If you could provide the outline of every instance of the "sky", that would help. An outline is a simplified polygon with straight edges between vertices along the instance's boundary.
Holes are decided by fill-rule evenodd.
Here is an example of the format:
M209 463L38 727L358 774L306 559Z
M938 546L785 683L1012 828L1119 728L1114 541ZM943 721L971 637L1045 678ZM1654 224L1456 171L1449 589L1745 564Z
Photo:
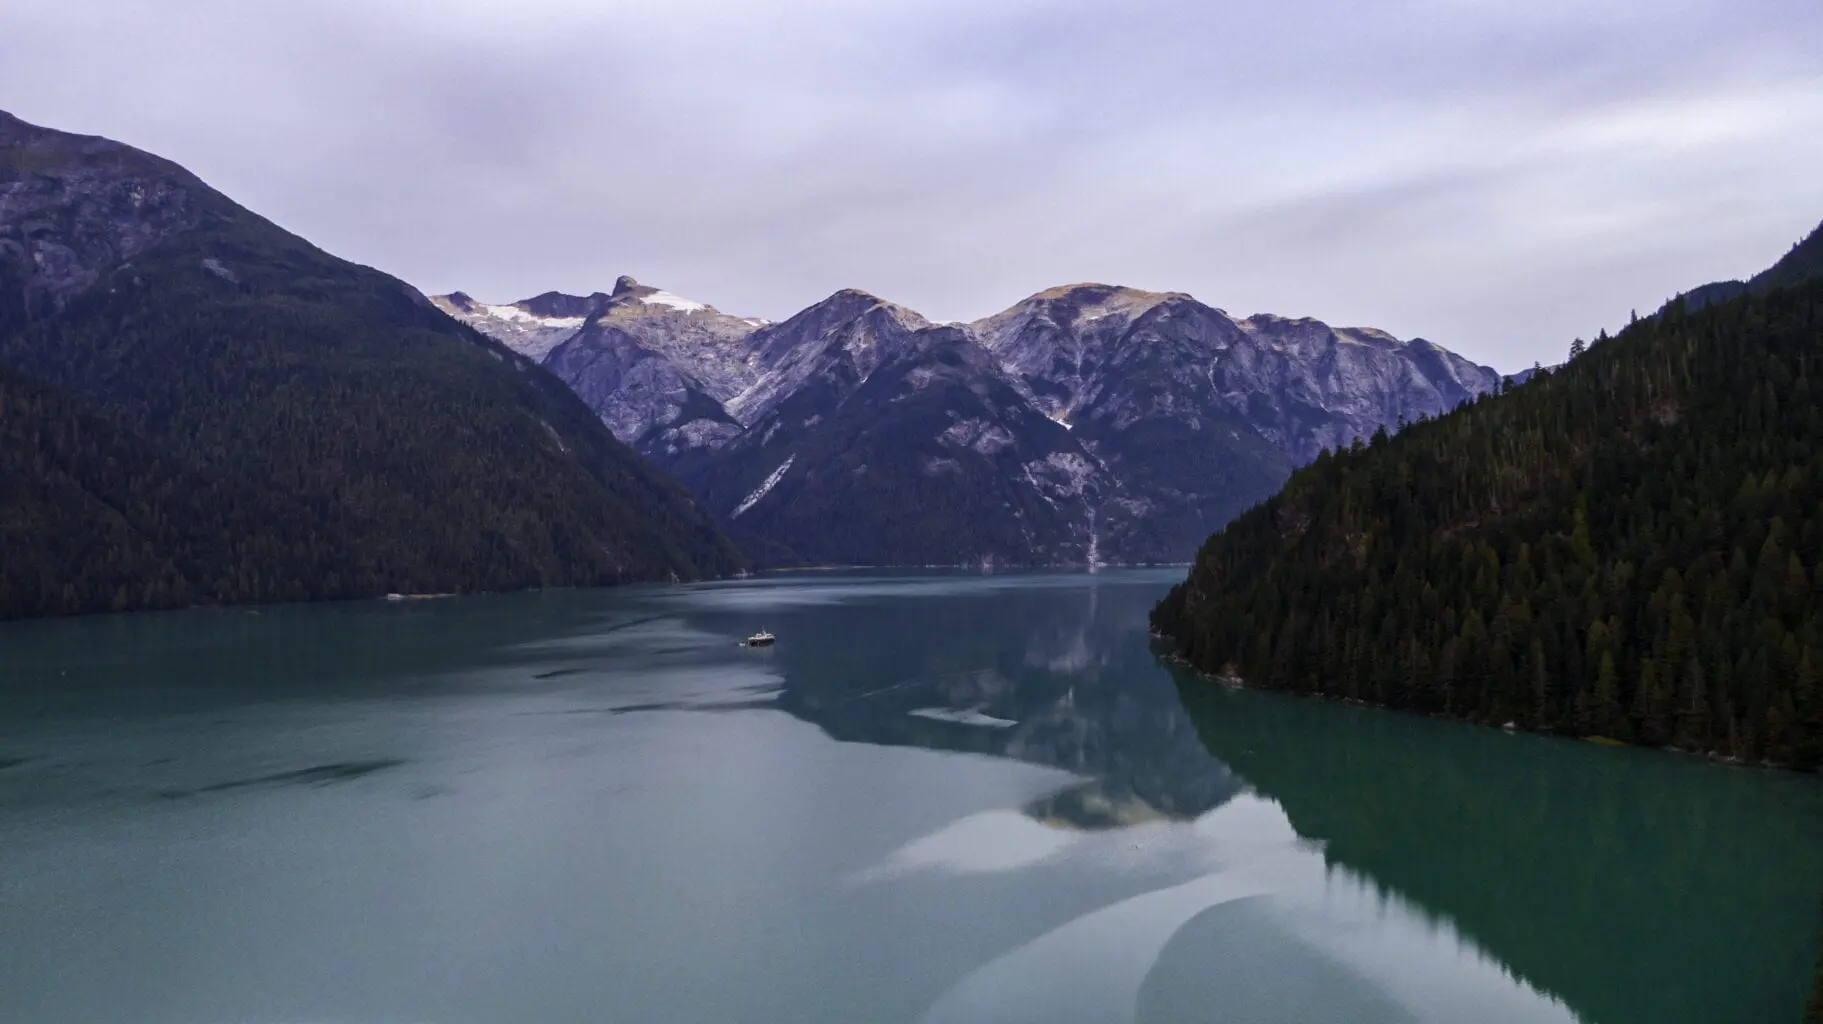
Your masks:
M7 0L0 10L0 108L39 125L118 139L180 162L231 197L338 255L391 272L432 294L460 289L487 301L608 289L622 273L739 315L782 319L844 287L862 288L941 320L974 320L1051 286L1087 280L1187 293L1238 316L1264 311L1426 338L1505 371L1561 360L1572 338L1615 329L1681 290L1762 270L1823 220L1823 9L1818 0L796 0L787 4L717 0Z

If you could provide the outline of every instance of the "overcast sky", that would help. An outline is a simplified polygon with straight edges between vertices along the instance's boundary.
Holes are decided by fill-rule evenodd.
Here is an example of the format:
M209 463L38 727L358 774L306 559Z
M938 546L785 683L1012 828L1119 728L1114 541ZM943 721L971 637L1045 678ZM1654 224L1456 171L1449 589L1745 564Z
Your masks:
M1823 219L1823 3L1818 0L1057 0L799 0L790 4L713 0L6 0L0 8L0 108L45 126L117 138L179 161L234 198L341 256L382 268L434 293L460 289L490 301L608 288L623 273L737 314L782 318L842 287L862 287L943 320L980 318L1046 286L1088 280L1186 292L1237 315L1269 311L1429 338L1502 370L1560 360L1567 345L1695 284L1756 272Z

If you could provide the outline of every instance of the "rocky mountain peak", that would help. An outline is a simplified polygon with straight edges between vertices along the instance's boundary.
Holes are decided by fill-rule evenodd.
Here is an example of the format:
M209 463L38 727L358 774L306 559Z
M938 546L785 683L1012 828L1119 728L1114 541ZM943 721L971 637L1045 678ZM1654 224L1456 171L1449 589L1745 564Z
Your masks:
M551 318L573 318L594 316L606 309L611 297L598 291L583 297L555 291L549 291L513 304L518 308L535 316Z
M907 329L916 330L930 327L932 323L920 314L908 308L863 290L850 288L838 291L806 312L817 311L827 322L861 319L876 310L882 311L886 317Z
M195 229L208 214L227 221L246 215L179 165L110 140L66 133L31 125L10 115L0 122L0 263L23 281L27 305L61 308L69 298L94 285L106 273L176 234Z
M1001 353L1012 347L1027 349L1040 339L1051 345L1083 334L1106 335L1119 332L1154 309L1171 302L1195 301L1185 294L1147 291L1129 287L1090 282L1050 288L1032 295L1001 312L967 325L968 329L991 349Z
M1095 305L1107 303L1116 303L1138 305L1152 305L1176 293L1161 293L1126 286L1092 282L1084 282L1056 287L1039 292L1028 298L1026 302L1065 302L1077 305Z
M641 315L702 314L717 318L725 316L707 304L691 300L658 288L642 284L631 276L623 275L617 279L614 289L609 299L608 308L621 312Z

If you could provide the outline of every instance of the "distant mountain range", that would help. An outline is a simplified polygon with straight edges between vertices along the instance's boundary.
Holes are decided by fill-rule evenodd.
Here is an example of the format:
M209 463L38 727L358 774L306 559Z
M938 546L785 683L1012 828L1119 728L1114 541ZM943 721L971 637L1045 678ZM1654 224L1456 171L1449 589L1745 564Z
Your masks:
M586 405L535 362L446 317L418 292L392 277L335 258L244 209L175 164L116 142L35 127L0 112L0 577L0 617L155 607L693 578L735 573L745 561L691 496L616 440Z
M973 324L941 324L863 291L843 290L780 323L734 316L622 277L611 292L578 297L554 292L506 305L485 305L460 292L432 298L440 308L553 371L624 441L685 483L762 564L1067 565L1185 561L1210 532L1267 495L1317 453L1447 409L1496 387L1501 375L1422 339L1403 342L1383 332L1263 315L1238 320L1187 295L1090 284L1051 289Z

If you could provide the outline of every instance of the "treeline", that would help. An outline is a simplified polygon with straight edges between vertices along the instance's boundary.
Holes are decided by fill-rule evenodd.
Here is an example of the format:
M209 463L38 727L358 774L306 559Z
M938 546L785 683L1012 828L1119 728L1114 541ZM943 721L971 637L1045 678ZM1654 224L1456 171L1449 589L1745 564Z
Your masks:
M1689 314L1680 303L1515 388L1321 458L1205 544L1189 576L1153 611L1153 624L1200 670L1240 675L1251 685L1328 695L1482 722L1710 753L1747 762L1815 768L1823 758L1823 336L1823 284L1816 282L1734 298Z

